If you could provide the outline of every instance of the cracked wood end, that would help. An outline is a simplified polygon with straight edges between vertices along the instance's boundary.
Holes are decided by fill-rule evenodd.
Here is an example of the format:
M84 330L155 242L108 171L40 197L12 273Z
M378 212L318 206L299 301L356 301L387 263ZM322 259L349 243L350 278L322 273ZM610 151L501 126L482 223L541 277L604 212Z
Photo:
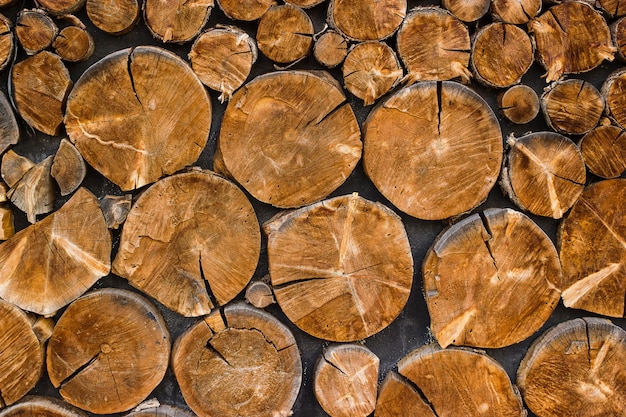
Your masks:
M313 54L318 62L328 68L334 68L343 62L347 55L348 51L348 43L345 37L333 30L328 30L316 39L313 50Z
M217 3L227 17L234 20L253 21L258 19L271 7L278 3L274 0L217 0Z
M40 9L34 9L30 10L26 9L20 11L16 19L15 34L21 46L28 55L33 55L51 46L59 31L57 26L44 10Z
M400 218L387 207L364 199L355 194L331 199L277 216L264 224L263 228L268 237L269 270L275 297L286 316L302 330L318 338L340 342L355 341L371 336L389 325L399 314L407 302L412 284L413 260L407 236Z
M56 181L59 186L62 197L73 192L80 186L86 175L86 166L82 157L76 148L66 139L62 139L59 147L54 157L51 168L50 174Z
M348 38L356 41L383 40L393 35L402 23L407 11L407 0L381 0L373 2L369 0L331 0L328 8L327 19L330 26Z
M601 88L601 92L606 104L606 112L612 120L622 128L626 128L626 68L620 68L609 75L604 82Z
M541 97L541 108L548 126L560 133L578 135L586 133L599 124L605 107L605 101L600 92L591 83L578 79L569 79L564 81L560 81L552 85Z
M57 16L61 16L73 13L81 9L85 4L85 0L36 0L37 5L52 15Z
M626 361L626 332L605 319L587 317L575 319L558 324L544 333L530 346L517 371L517 382L523 395L526 404L532 412L543 417L582 416L621 416L626 414L626 373L623 366Z
M393 371L389 371L381 384L378 395L374 417L413 417L417 416L424 417L437 417L430 405L425 400L417 387L410 381Z
M109 34L116 35L122 35L128 33L138 23L140 15L140 6L138 0L86 0L86 9L87 15L91 22L99 29ZM116 13L111 13L112 8Z
M214 6L214 0L190 0L182 2L172 2L156 0L146 0L143 6L144 18L146 25L154 37L164 42L168 42L183 43L191 40L197 36L208 21L211 11Z
M623 62L626 61L626 16L618 19L609 25L610 30L612 42L617 47L616 56L618 58Z
M497 180L502 160L502 135L496 115L483 99L469 88L454 82L422 82L399 90L372 111L363 125L364 146L363 161L365 172L382 194L401 210L410 215L424 220L436 220L449 218L469 211L484 201Z
M18 154L12 150L8 150L2 157L1 167L0 171L2 178L9 187L14 187L23 176L32 168L36 165L35 163L26 157Z
M243 290L254 273L260 254L260 232L258 222L252 206L243 192L229 181L209 171L192 171L165 178L144 191L130 211L123 229L118 253L113 264L113 273L129 280L130 284L156 299L170 309L184 316L198 316L208 314L213 308L227 303Z
M285 0L285 3L300 7L304 9L308 9L318 5L324 2L324 0Z
M366 417L374 411L376 400L378 375L380 360L374 353L364 346L356 344L344 344L342 345L334 345L325 349L316 364L313 377L313 387L316 399L325 411L332 417Z
M29 395L24 397L21 401L9 407L0 410L0 417L84 417L88 417L86 413L79 409L70 405L63 401L53 397L49 397Z
M507 141L509 147L505 160L501 178L501 185L505 194L519 207L534 214L559 219L570 209L582 193L586 179L586 170L582 155L576 144L566 137L557 133L547 132L536 132L517 139L510 137Z
M284 5L274 6L267 10L259 20L256 38L259 50L269 59L280 64L287 64L301 60L309 54L313 45L314 26L307 13L299 7L289 4Z
M561 224L558 237L563 274L563 278L560 285L564 306L572 308L581 309L613 317L625 317L626 279L626 224L622 212L623 203L626 199L626 179L613 179L599 182L586 188L569 214Z
M200 415L230 417L246 416L251 417L273 416L278 417L288 417L298 394L302 378L302 367L300 354L295 340L289 329L271 315L242 303L235 303L224 307L222 311L215 311L205 319L198 322L177 339L172 353L172 366L184 398L194 412ZM212 322L222 322L220 327L210 327Z
M321 200L344 183L360 159L362 146L359 128L355 115L338 83L327 72L290 71L271 73L257 77L235 92L226 109L221 127L216 155L221 155L221 164L237 182L258 200L282 208L298 207Z
M542 5L542 0L492 0L490 8L491 10L491 14L496 21L501 21L507 23L519 25L527 23L532 19L540 12Z
M593 174L606 179L619 177L626 169L626 135L624 130L616 126L609 125L596 127L585 135L580 141L579 146L586 165Z
M459 19L464 22L475 22L485 15L489 10L492 0L441 0L441 6L449 11Z
M168 405L160 405L142 408L141 409L141 405L137 407L142 410L132 411L124 417L195 417L195 414L177 407Z
M133 49L125 49L109 55L90 67L82 75L68 98L65 119L65 124L68 135L88 163L124 191L132 190L153 182L165 175L173 173L195 162L204 148L209 136L211 121L211 103L203 85L189 66L179 57L164 49L150 46L141 46Z
M31 168L24 174L20 178L11 188L7 193L7 196L16 207L27 214L27 220L32 224L36 222L36 215L50 213L53 209L56 196L56 190L51 175L51 169L53 162L53 156L51 155Z
M426 255L422 268L424 293L431 319L431 329L441 346L463 345L487 348L498 348L511 345L529 337L544 324L558 303L561 294L556 286L561 279L561 270L556 249L545 233L525 215L510 209L490 209L480 214L474 214L447 228L437 239Z
M513 123L518 124L525 124L531 122L538 115L540 108L540 101L538 95L531 87L519 84L509 88L497 96L499 110L503 116Z
M13 55L15 46L14 35L11 29L13 25L10 19L0 13L0 71L7 67L11 62Z
M247 288L245 293L245 297L246 301L252 305L257 308L264 308L276 302L271 288L266 282L262 281L255 281L250 283Z
M623 0L599 0L596 6L602 9L606 13L608 17L612 19L621 17L626 15L626 2Z
M117 289L102 289L87 294L72 303L58 320L48 344L46 364L50 381L68 403L92 413L105 414L127 411L144 400L161 381L167 368L170 351L170 337L164 321L159 312L147 299L129 291Z
M64 60L70 62L81 62L86 60L91 57L95 49L95 44L93 38L86 29L78 26L68 26L63 28L53 41L52 46L57 54Z

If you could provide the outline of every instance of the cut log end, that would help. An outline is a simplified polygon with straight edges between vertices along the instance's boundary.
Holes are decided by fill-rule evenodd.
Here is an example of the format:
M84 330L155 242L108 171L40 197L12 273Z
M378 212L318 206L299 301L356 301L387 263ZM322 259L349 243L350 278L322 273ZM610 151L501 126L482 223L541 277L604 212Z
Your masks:
M516 85L506 90L498 95L498 107L503 116L513 123L518 124L525 124L530 122L535 119L540 110L540 101L536 92L528 86L524 85Z
M329 30L322 34L315 42L313 53L318 62L328 68L333 68L341 64L347 56L348 50L348 44L346 38L337 32L332 30Z

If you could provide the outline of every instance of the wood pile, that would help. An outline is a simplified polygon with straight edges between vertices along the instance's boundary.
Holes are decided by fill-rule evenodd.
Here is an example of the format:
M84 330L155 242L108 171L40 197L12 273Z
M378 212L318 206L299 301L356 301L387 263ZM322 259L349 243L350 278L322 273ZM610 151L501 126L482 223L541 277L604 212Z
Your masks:
M626 417L626 5L620 0L542 2L538 0L284 0L196 0L175 2L155 0L0 0L0 326L0 417L85 417L96 415L139 417L204 417L605 416Z

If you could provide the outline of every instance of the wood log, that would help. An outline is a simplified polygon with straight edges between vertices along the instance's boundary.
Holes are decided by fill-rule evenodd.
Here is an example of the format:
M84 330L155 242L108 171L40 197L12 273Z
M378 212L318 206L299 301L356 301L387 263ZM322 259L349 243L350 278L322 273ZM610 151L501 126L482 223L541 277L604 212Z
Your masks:
M307 9L311 8L320 4L324 2L324 0L285 0L285 3L300 7L300 8Z
M528 34L522 29L512 24L500 23L492 23L477 30L473 38L470 63L476 80L490 87L497 88L504 88L519 83L522 77L530 68L534 60L534 46Z
M61 140L60 145L54 157L51 167L50 174L56 181L60 189L61 195L64 196L74 192L80 186L86 175L86 166L82 157L76 148L65 138Z
M269 314L242 303L235 303L224 307L222 312L216 311L198 322L179 337L174 346L172 357L172 367L185 401L197 415L232 417L245 416L250 417L273 416L287 417L293 414L291 410L299 391L302 378L302 367L299 350L295 340L289 329Z
M243 84L249 75L253 65L257 61L258 51L255 40L243 30L233 26L218 26L207 31L198 37L192 46L189 56L194 71L206 86L221 93L219 99L222 103L232 97L233 92Z
M371 105L398 84L402 77L403 71L399 61L393 49L384 43L376 41L369 41L358 44L351 49L346 58L343 67L343 75L345 88L357 97L363 100L365 106Z
M276 302L271 288L267 282L263 281L253 281L247 286L245 294L245 300L250 304L257 308L264 308Z
M349 39L357 41L382 40L392 36L401 25L406 15L407 5L407 0L381 0L374 2L370 0L331 0L328 8L327 19L329 26Z
M50 381L68 403L92 413L103 414L126 411L139 404L161 382L167 369L171 342L166 325L158 310L145 298L126 290L109 288L91 292L70 304L59 319L48 344L46 364Z
M2 408L13 404L19 400L38 383L43 373L44 355L44 348L32 329L32 325L27 315L16 306L0 299L0 322L3 328L0 337L0 415L4 415Z
M65 119L65 127L70 138L88 163L124 191L135 189L158 180L161 176L173 173L196 161L208 139L211 121L211 106L209 98L202 84L189 66L177 56L163 49L149 46L141 46L133 49L125 49L109 55L89 68L80 78L68 98Z
M610 19L618 18L626 15L626 2L623 0L598 0L597 5L603 12L607 14Z
M166 2L158 0L146 0L143 7L144 15L144 20L148 28L154 37L164 42L184 43L193 39L200 34L201 30L207 22L214 4L214 0L195 0L180 2Z
M59 31L57 26L52 19L48 16L44 10L40 9L31 9L33 10L24 9L19 12L16 19L15 34L21 46L28 55L33 55L51 46Z
M100 201L100 207L102 211L108 228L111 229L116 229L123 223L124 223L131 208L132 202L132 195L128 194L119 196L115 195L105 195Z
M529 86L520 84L509 88L497 96L498 108L503 116L513 123L518 124L525 124L531 122L538 115L540 108L540 100L535 91Z
M20 138L20 129L12 107L4 92L0 92L0 154L2 154L12 145L17 144ZM2 41L0 37L0 45Z
M0 8L5 8L10 6L16 3L16 0L0 0Z
M600 65L603 60L612 61L616 48L612 46L609 29L604 18L589 5L580 1L574 0L561 3L551 7L544 13L528 23L528 29L533 35L536 43L538 62L547 70L546 77L546 82L551 82L560 78L564 74L576 74L589 71Z
M603 318L579 318L561 323L547 331L530 346L517 371L517 382L523 394L524 399L530 410L538 415L547 417L574 416L618 416L626 414L626 373L623 368L626 358L626 332Z
M6 183L2 182L0 182L0 202L5 202L9 201L7 195L6 195L9 189L9 187Z
M622 61L626 61L626 16L624 16L611 23L609 27L610 29L612 42L617 48L615 57L616 56Z
M7 193L7 196L16 207L27 214L27 220L32 224L36 222L36 216L42 214L47 214L53 210L56 196L56 192L51 175L51 169L54 157L50 156L45 159L28 170L11 188Z
M584 161L579 149L569 138L552 132L537 132L518 138L511 137L507 139L508 150L505 160L500 182L504 192L517 206L534 214L559 219L568 211L581 195L586 181L586 173Z
M110 269L111 238L96 199L89 191L81 187L59 210L33 225L21 230L6 242L0 246L0 297L15 304L21 308L45 316L49 316L81 295L100 278L108 274Z
M334 345L325 349L316 364L313 377L313 386L316 399L325 411L332 417L367 417L375 410L378 374L380 361L378 357L365 346L357 344L343 344L341 345Z
M124 417L195 417L195 414L177 407L168 405L163 405L159 404L154 406L146 407L138 406L139 410L135 409Z
M444 348L451 344L490 348L498 348L511 345L527 338L540 328L552 313L560 298L560 293L556 286L560 282L561 272L557 251L547 235L528 217L511 209L489 209L480 214L474 214L445 229L437 238L427 253L422 266L424 293L431 319L431 329L440 345Z
M382 383L379 390L374 417L410 417L414 416L429 417L437 417L431 407L424 399L417 388L408 380L393 371L389 371Z
M4 206L0 206L0 240L4 241L9 239L15 234L15 230L13 213L10 207Z
M83 411L70 405L63 401L53 397L49 397L29 395L24 397L22 401L16 403L9 407L0 410L0 417L85 417L89 417Z
M258 200L281 208L298 207L321 200L342 184L353 170L360 158L362 145L357 120L344 94L335 79L325 72L290 71L262 75L248 83L234 94L225 111L218 141L219 154L223 159L223 165L233 178Z
M408 239L400 218L392 211L379 203L373 203L355 194L333 198L307 207L278 215L264 224L263 228L268 237L268 255L270 275L275 297L286 316L301 329L316 337L330 341L345 342L360 340L373 335L389 325L403 309L408 299L412 282L413 261Z
M277 4L276 0L217 0L217 3L227 17L233 20L252 21L259 19L269 8Z
M494 20L517 25L525 24L538 15L542 6L542 0L492 0L490 10Z
M47 12L54 16L60 16L70 14L76 12L82 8L85 4L85 0L36 0L36 4Z
M602 181L587 187L569 214L561 224L558 237L560 258L563 270L563 278L560 286L563 302L566 307L581 309L613 317L626 317L625 305L626 289L623 284L626 278L626 226L618 202L626 201L626 180L622 179Z
M86 9L87 15L91 22L99 29L109 34L118 36L130 32L138 22L140 17L140 6L138 0L86 0Z
M15 45L14 36L12 30L13 25L10 19L0 13L0 71L7 67L12 60L14 53L15 49Z
M63 112L68 94L72 86L72 82L68 71L58 55L47 51L43 51L18 63L13 66L10 75L14 101L18 112L25 121L32 127L48 135L55 136L60 134L63 119Z
M508 416L525 417L527 412L523 407L521 398L517 389L511 382L506 372L501 365L482 352L462 348L442 349L435 345L427 345L413 351L398 362L398 372L413 383L434 411L436 416L483 416L504 417Z
M596 175L603 178L618 178L626 169L626 138L625 131L617 126L608 125L596 127L585 135L580 141L579 146L586 165L591 172Z
M611 120L621 127L626 129L626 68L621 68L612 72L606 79L602 85L601 92L606 104L606 112Z
M0 170L2 178L9 187L14 187L23 176L32 168L36 165L33 161L26 157L18 154L12 150L3 153L1 165L1 170Z
M605 106L605 101L599 91L590 83L580 79L569 79L554 84L541 95L541 108L548 126L560 133L580 135L586 133L598 125Z
M343 62L347 55L348 51L348 41L340 34L334 30L330 30L325 32L315 40L313 51L314 56L318 62L328 68L334 68Z
M364 146L363 161L365 172L380 192L399 209L412 216L422 219L433 220L453 217L472 209L484 201L497 179L502 159L502 136L496 116L482 98L465 86L452 82L423 82L398 91L372 111L363 125Z
M95 49L95 44L93 38L84 27L74 26L67 26L58 34L52 44L52 46L57 54L64 60L70 62L81 62L86 60L91 57Z
M464 22L473 22L478 20L488 12L492 0L441 0L441 6L452 13L455 17Z
M313 45L314 28L311 19L301 8L288 4L274 6L267 10L259 20L256 37L259 50L272 61L281 64L287 64L301 60L309 54Z
M213 308L227 303L245 288L254 272L260 255L260 230L253 208L243 192L232 183L209 171L196 171L170 176L156 183L141 195L129 213L123 229L118 253L113 264L113 273L129 280L130 284L156 299L167 307L185 316L198 316L208 314Z

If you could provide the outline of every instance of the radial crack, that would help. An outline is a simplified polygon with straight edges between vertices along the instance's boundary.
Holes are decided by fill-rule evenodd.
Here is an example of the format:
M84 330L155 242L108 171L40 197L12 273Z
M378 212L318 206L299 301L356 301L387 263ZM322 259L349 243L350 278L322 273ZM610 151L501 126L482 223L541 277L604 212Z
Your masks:
M229 366L233 368L233 366L222 353L217 350L211 343L212 339L208 340L205 346L205 348L209 351L215 356L217 357Z
M72 373L60 382L61 383L56 386L56 388L62 387L68 383L74 378L86 369L90 367L99 357L101 353L102 352L98 352L95 356L72 372Z
M199 252L198 258L200 278L204 284L206 292L210 302L209 308L213 309L215 307L221 305L217 301L213 292L211 288L210 283L204 274L202 263L202 252Z
M414 382L408 378L403 375L399 374L400 378L408 385L415 390L415 391L418 395L423 401L431 410L435 417L439 417L439 416L433 404L432 403L427 397L419 386Z

